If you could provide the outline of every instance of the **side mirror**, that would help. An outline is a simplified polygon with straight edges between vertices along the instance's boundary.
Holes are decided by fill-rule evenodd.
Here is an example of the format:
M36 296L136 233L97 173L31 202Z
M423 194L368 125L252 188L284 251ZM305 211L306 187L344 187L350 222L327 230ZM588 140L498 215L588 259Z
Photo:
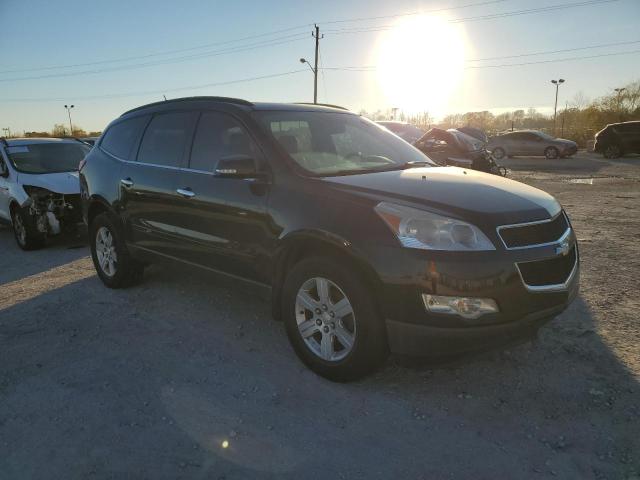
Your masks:
M215 175L219 177L230 178L254 178L259 176L257 169L255 160L251 156L239 154L240 155L231 155L220 158L215 170Z

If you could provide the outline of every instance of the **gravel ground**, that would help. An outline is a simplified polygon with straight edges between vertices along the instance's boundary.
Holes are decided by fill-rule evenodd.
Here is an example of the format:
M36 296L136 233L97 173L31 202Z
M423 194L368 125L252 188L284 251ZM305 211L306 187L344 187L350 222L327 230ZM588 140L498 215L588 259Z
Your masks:
M640 479L640 331L638 327L640 252L640 157L608 162L584 153L568 160L505 159L513 177L555 194L570 214L580 240L583 265L581 295L568 310L544 328L536 341L443 365L405 364L392 359L382 371L356 384L334 384L317 377L300 364L289 347L282 325L270 319L269 303L257 291L200 272L156 266L149 269L142 286L116 291L104 288L95 275L86 249L78 239L60 239L45 250L25 253L17 249L10 230L0 226L0 479L133 478L137 479L378 478L436 479L451 478L493 479L497 478Z

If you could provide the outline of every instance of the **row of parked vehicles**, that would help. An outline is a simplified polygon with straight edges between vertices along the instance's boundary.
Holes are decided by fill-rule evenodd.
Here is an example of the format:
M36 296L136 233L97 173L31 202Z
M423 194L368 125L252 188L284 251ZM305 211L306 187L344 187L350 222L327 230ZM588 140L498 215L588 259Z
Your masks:
M454 159L462 154L474 158L480 148L490 152L493 160L500 160L506 157L523 156L543 156L549 159L566 158L576 154L578 147L576 142L554 137L544 132L533 130L522 130L504 133L490 138L481 130L469 127L445 130L434 128L426 132L415 126L403 122L389 121L380 121L379 123L405 140L434 157L439 157L441 162L446 162L449 157ZM602 154L606 158L615 159L627 154L640 153L640 121L631 121L608 125L595 135L594 151Z
M340 382L360 377L380 366L390 352L426 356L476 351L533 336L541 326L565 309L577 294L579 279L579 248L567 214L551 195L521 183L465 167L443 166L432 159L441 140L419 137L425 143L414 147L381 126L341 108L317 105L257 103L223 97L196 97L159 102L130 110L112 122L92 148L77 139L5 140L0 145L0 218L11 224L22 249L38 248L49 236L82 219L87 226L90 250L97 274L107 288L125 288L142 280L145 268L152 263L178 262L240 279L271 293L273 317L283 321L290 341L298 357L316 373ZM460 141L484 143L469 132L458 131Z

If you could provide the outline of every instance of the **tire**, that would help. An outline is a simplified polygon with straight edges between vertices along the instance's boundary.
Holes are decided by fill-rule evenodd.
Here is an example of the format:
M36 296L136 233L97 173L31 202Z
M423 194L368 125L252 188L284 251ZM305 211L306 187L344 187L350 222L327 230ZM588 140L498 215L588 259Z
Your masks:
M506 154L505 150L501 147L497 147L492 151L492 155L493 155L495 159L499 160L504 158Z
M24 250L27 251L39 249L44 247L46 243L46 235L38 231L36 225L35 220L31 214L30 216L28 209L15 206L11 212L13 230L16 241L19 247Z
M557 159L559 156L559 152L557 148L555 147L549 147L545 149L544 154L547 159Z
M605 158L612 159L620 158L622 155L622 150L619 145L615 144L610 144L612 145L607 146L604 151L603 154Z
M288 337L296 354L304 364L317 374L333 381L343 382L358 379L376 370L388 357L388 348L385 325L372 299L374 295L367 283L351 269L330 258L317 257L304 260L294 266L285 279L282 292L282 313ZM303 338L299 324L306 326L307 335ZM323 282L328 295L319 295Z
M89 228L89 240L92 259L98 276L108 288L126 288L142 280L144 265L132 258L126 247L123 234L113 217L107 213L102 213L94 218Z

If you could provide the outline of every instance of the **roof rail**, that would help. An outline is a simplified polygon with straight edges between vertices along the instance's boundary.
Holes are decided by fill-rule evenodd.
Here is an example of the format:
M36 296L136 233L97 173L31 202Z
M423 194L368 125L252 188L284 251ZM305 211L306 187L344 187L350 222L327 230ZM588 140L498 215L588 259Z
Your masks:
M253 106L254 104L246 100L231 97L209 96L195 96L193 97L187 97L165 100L144 105L124 112L121 116L143 109L153 106L159 105L163 105L167 103L177 103L187 101L210 101L236 104L246 106Z
M301 105L312 105L321 106L339 109L347 111L349 110L345 107L340 106L331 104L323 103L300 102L296 102L296 104Z

